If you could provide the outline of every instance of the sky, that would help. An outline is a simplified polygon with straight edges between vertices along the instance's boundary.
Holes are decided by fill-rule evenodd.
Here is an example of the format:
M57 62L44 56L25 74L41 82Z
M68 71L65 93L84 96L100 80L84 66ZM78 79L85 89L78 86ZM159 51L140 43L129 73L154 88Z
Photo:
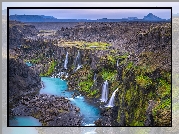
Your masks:
M62 19L91 19L112 18L116 19L118 18L135 17L142 18L148 14L148 13L152 13L157 16L164 19L169 19L170 17L170 10L161 10L163 9L157 10L130 10L105 10L104 12L104 9L99 11L100 10L64 10L60 9L62 10L45 10L47 11L42 10L36 11L28 10L20 11L14 10L9 13L12 14L28 14L39 15L54 16L55 18ZM8 7L101 7L99 6L108 7L172 7L172 13L177 14L175 13L179 13L179 2L2 2L2 9L6 9Z
M2 2L2 10L6 9L8 7L74 7L72 6L79 7L102 7L100 6L107 7L157 7L172 7L172 11L174 14L179 13L179 2Z
M171 18L171 10L169 9L10 9L9 14L12 15L16 15L14 14L21 15L37 15L54 16L55 18L62 19L99 19L104 18L113 19L117 19L131 17L137 17L140 19L141 19L145 16L147 16L147 14L152 13L157 16L163 19L167 19Z

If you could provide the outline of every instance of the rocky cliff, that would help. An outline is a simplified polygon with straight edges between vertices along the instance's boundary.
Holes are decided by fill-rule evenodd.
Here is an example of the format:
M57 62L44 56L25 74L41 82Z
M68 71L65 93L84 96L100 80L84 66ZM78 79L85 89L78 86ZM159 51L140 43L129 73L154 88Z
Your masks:
M45 95L39 95L39 92L42 87L40 76L40 71L42 67L41 65L37 65L29 67L25 63L24 59L29 58L34 56L33 52L37 55L36 50L41 50L37 46L33 46L31 42L30 45L31 47L26 46L29 44L23 44L26 40L25 38L29 36L30 37L37 35L37 31L34 26L28 25L23 24L19 22L10 22L9 32L10 34L9 38L10 42L9 57L9 86L8 84L9 89L8 94L9 92L9 115L11 119L14 116L32 116L36 118L41 122L43 126L81 126L81 118L79 114L80 109L72 105L69 101L62 97L49 96ZM29 48L34 50L34 51L29 50ZM27 53L30 52L32 53Z
M115 105L114 110L108 109L103 110L101 114L103 116L95 123L104 126L118 125L121 126L171 126L171 53L171 26L167 23L155 23L152 27L150 23L144 23L146 27L141 30L140 28L145 27L140 23L135 23L129 27L128 23L121 24L111 23L95 23L74 28L63 28L57 32L56 37L61 38L58 40L54 39L24 40L26 45L22 45L20 49L16 51L19 57L34 64L39 67L39 72L41 76L51 76L60 77L64 79L68 79L68 84L69 90L78 90L82 94L95 101L100 99L101 95L103 82L107 80L109 84L109 99L111 96L115 89L119 88L118 94L115 97ZM68 51L68 60L67 69L64 68L65 60ZM99 102L98 105L104 107L106 104ZM96 74L96 79L93 78ZM162 116L166 113L167 116Z
M36 95L38 95L41 87L41 81L39 75L40 74L35 73L35 71L31 69L20 60L12 58L10 58L9 61L9 90L9 105L10 105L12 109L12 107L17 106L20 99L25 96L29 96L31 98Z
M38 32L36 28L34 27L36 26L25 24L20 22L14 21L9 21L9 48L12 48L21 47L19 46L24 45L23 38L30 36L36 36Z

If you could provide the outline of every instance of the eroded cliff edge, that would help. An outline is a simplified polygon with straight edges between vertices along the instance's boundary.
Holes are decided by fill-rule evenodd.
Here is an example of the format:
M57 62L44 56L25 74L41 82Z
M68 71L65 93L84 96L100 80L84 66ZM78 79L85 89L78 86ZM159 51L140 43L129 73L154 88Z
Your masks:
M105 117L97 121L97 125L108 126L114 125L127 126L171 126L171 53L171 23L157 23L153 24L149 23L144 24L138 23L129 24L125 23L118 24L114 23L96 23L90 24L86 23L74 28L63 28L58 31L54 37L50 36L45 38L31 39L24 39L25 44L20 47L20 49L15 49L17 56L24 60L24 62L28 61L36 65L40 76L49 76L60 77L64 79L68 79L69 90L77 90L87 97L96 100L100 100L102 89L102 85L105 80L108 80L109 84L109 99L116 88L120 89L116 95L115 108L104 108L102 115ZM67 53L68 51L68 60L67 69L64 68L64 64ZM78 53L80 53L80 61L78 60L82 66L79 69L77 62ZM95 81L94 80L95 73L97 77ZM110 122L111 119L115 122ZM46 35L45 31L43 35Z

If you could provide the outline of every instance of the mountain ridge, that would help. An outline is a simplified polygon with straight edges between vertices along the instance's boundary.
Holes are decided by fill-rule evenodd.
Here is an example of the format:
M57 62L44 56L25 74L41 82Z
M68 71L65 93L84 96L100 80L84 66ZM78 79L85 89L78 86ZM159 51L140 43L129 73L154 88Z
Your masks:
M163 19L156 16L151 13L150 13L142 19L138 19L137 17L131 17L119 19L109 19L105 18L93 20L89 19L58 19L52 16L38 15L10 15L9 18L10 20L14 20L24 22L117 22L130 21L128 22L133 21L155 21L153 22L160 21L170 21L170 19Z

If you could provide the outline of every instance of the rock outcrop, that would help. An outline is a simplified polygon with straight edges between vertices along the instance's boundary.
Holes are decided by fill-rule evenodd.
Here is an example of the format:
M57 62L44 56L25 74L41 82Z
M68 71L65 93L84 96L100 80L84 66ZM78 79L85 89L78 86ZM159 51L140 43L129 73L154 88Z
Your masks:
M29 96L25 96L19 101L19 105L16 107L12 109L12 113L15 117L16 115L27 116L32 116L36 118L41 122L43 126L80 126L81 124L80 109L77 107L71 104L69 100L68 100L63 97L59 97L52 95L40 94L42 95L35 96L31 98Z
M18 54L18 57L32 62L39 67L38 72L43 76L52 76L65 78L67 76L69 90L79 90L81 94L91 98L99 99L101 94L102 85L105 80L109 80L109 97L111 96L113 91L118 87L120 93L116 95L118 99L115 103L115 107L111 109L106 109L101 113L102 117L97 121L95 123L100 126L143 126L141 125L151 126L155 125L158 119L152 113L154 108L157 110L164 105L169 109L162 109L160 116L163 115L162 110L170 114L170 112L168 104L170 104L170 86L171 82L170 78L171 64L171 27L169 23L139 23L135 22L133 23L84 23L83 26L70 28L61 28L56 34L53 39L43 38L43 37L38 40L30 39L25 40L25 45L21 46L21 49L15 50ZM160 100L161 103L158 104L153 108L151 106L147 112L148 101L149 99ZM111 47L105 44L102 49L98 49L94 44L97 42L105 42L112 44ZM57 124L65 122L63 117L57 119L56 117L52 120L56 120ZM68 53L68 61L67 68L64 68L64 64L67 51ZM50 117L47 121L49 125L54 125ZM96 42L89 47L85 42ZM166 122L164 125L169 124L170 117L167 117ZM80 69L76 62L80 62ZM94 82L94 76L96 74L97 78ZM71 118L70 114L64 115ZM79 52L81 58L77 58ZM29 105L29 101L23 104ZM59 76L59 73L65 75Z
M40 90L41 86L41 80L39 76L39 74L35 73L35 71L31 69L25 64L24 65L23 61L11 58L9 60L9 101L10 103L14 103L24 96L28 96L32 97L38 94Z
M119 126L119 124L116 119L117 119L118 113L118 111L116 107L112 108L108 108L102 109L101 114L101 118L99 118L99 119L95 121L95 125L98 126ZM125 125L120 125L123 126Z
M20 22L14 21L10 21L9 24L9 48L13 48L20 47L22 45L24 45L24 39L22 39L29 36L33 37L31 36L36 36L38 32L39 31L35 28L36 27L32 25L28 25Z

